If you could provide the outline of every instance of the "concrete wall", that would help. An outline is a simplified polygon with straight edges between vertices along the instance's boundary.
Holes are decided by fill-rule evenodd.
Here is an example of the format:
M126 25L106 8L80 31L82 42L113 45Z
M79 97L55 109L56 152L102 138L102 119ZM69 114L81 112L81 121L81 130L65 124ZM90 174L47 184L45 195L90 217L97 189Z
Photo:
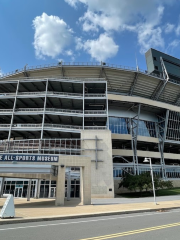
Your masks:
M97 142L97 148L102 150L103 151L98 151L97 154L98 160L102 160L104 162L98 162L97 169L96 168L96 163L92 161L91 163L91 193L93 198L113 198L114 196L114 191L113 170L112 153L111 132L108 130L83 130L81 134L81 138L85 140L83 141L82 142L82 149L86 149L83 151L83 155L90 156L91 160L95 160L96 159L95 150L96 147L95 140L87 140L89 139L93 139L97 136L98 139L102 139Z

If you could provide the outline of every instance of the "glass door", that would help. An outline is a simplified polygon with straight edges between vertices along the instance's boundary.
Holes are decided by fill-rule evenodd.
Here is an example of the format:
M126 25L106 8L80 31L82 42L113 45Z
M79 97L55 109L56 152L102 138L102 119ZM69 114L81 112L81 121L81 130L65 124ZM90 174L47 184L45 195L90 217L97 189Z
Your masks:
M21 198L22 197L23 189L24 188L15 188L14 194L14 198L15 197Z
M56 196L56 187L51 187L50 192L50 196L51 198L55 198Z

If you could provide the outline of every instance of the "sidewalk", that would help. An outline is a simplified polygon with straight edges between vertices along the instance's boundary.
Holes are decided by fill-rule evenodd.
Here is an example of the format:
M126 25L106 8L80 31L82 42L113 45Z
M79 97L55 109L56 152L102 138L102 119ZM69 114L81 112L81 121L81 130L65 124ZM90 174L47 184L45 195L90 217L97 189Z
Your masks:
M65 206L61 207L55 207L55 199L33 199L29 202L25 199L14 199L15 205L15 210L16 216L12 219L0 219L0 225L5 224L25 222L34 222L52 220L65 219L85 217L93 217L97 216L110 215L140 212L156 211L180 208L180 200L164 201L160 201L157 206L153 202L129 203L126 204L124 200L123 203L113 204L113 200L111 204L99 204L100 200L99 198L96 205L84 205L86 206L81 205L80 201L76 199L69 201L65 201ZM2 198L0 200L0 209L1 209L6 199ZM110 202L110 199L107 201ZM91 202L95 202L94 200Z

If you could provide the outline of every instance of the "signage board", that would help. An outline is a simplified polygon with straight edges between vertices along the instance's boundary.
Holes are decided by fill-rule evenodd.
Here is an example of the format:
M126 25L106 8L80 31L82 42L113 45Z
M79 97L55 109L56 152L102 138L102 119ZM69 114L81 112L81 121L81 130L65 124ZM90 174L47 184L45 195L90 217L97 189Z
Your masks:
M17 162L58 162L59 158L59 156L55 155L31 155L27 154L29 155L13 154L0 154L0 162L12 162L10 161Z

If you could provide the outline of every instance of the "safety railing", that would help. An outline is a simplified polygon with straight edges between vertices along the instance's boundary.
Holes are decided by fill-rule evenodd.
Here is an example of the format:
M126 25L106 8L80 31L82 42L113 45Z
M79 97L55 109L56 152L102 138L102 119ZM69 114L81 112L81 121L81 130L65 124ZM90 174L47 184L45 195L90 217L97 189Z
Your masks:
M107 114L107 111L105 110L85 110L84 113L87 114Z
M52 108L47 108L46 107L45 112L51 112L62 113L79 114L83 114L83 110L74 110L68 109ZM39 112L37 113L42 112L44 111L44 108L17 108L16 107L15 112ZM85 110L84 112L85 116L87 114L89 115L94 114L98 115L99 114L107 114L107 111L105 110ZM0 113L11 112L13 112L13 109L0 109Z
M151 75L163 79L163 76L159 74L152 73L148 73L148 71L134 67L126 66L115 64L106 63L98 62L62 62L60 63L48 64L33 66L27 66L24 68L17 69L14 71L9 72L1 75L0 79L11 75L21 73L27 71L31 71L40 69L44 69L62 67L74 66L93 67L97 67L110 68L123 70L136 71L140 72L147 75Z
M134 174L134 168L126 165L127 166L118 167L114 167L113 172L113 177L116 178L121 178L126 175L124 174L127 173ZM167 166L166 164L165 170L167 179L173 179L180 178L180 166ZM162 177L162 167L160 166L152 165L153 169L153 175L159 177L157 176ZM140 173L150 172L150 167L141 167L143 166L139 167L139 173L142 174Z
M104 97L102 98L106 97L106 94L85 94L85 98L90 98L93 97L91 98Z
M52 154L57 154L76 155L80 155L81 153L81 140L79 139L42 139L44 140L38 139L31 139L29 140L24 140L4 141L0 141L0 152L3 153L31 153Z
M0 128L9 128L10 126L10 124L0 124Z
M71 129L83 129L83 127L82 126L72 125L67 125L55 124L51 124L45 123L44 126L44 128L49 128L47 127L53 128L51 127L55 128L59 128L60 130L60 128Z
M3 113L8 112L13 112L13 109L0 109L1 114L3 111Z
M81 110L75 110L67 109L51 108L47 108L46 107L45 112L52 112L65 113L80 114L84 112ZM15 109L15 112L43 112L44 110L44 108L19 108ZM1 113L1 108L0 111Z
M44 108L17 108L16 107L15 112L40 112L44 111ZM1 111L1 110L0 109L0 111Z
M102 130L107 129L107 126L84 126L84 129L95 130Z

